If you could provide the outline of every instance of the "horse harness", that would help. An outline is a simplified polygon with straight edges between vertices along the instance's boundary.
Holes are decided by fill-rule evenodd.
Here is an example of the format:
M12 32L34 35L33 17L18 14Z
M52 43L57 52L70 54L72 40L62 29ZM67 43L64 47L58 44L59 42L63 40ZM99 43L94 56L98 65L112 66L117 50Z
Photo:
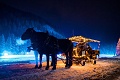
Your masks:
M40 43L39 44L35 43L35 40L32 44L31 42L31 46L33 47L33 50L38 50L38 48L40 45L42 49L46 47L49 47L53 49L59 49L58 40L56 39L55 41L51 42L53 40L51 39L55 37L49 36L47 36L47 37L44 41L42 45L42 47Z

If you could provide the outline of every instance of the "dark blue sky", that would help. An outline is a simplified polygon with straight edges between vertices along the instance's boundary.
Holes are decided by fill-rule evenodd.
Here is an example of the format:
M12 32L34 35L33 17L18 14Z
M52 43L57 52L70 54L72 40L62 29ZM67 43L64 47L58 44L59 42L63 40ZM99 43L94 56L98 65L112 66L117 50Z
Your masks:
M42 17L52 24L53 24L55 29L67 37L69 37L73 35L73 29L74 31L74 35L81 35L90 38L97 39L105 43L118 41L118 39L120 36L120 0L1 0L4 2L16 8L20 9L24 11L30 12L41 17Z

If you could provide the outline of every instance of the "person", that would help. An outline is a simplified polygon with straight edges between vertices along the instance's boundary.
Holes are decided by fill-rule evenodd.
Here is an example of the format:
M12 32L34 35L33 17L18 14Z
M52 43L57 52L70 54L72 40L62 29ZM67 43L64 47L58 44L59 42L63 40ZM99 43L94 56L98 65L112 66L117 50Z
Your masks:
M89 51L91 51L92 50L91 46L87 43L86 45L86 49Z

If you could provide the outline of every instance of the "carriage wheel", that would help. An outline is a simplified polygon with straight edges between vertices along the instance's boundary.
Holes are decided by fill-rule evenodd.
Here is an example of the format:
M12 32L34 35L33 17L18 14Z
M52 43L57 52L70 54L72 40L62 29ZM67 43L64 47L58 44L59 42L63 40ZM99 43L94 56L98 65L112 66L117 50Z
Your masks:
M81 61L81 65L84 66L85 65L85 61Z
M96 60L93 60L93 65L96 64Z

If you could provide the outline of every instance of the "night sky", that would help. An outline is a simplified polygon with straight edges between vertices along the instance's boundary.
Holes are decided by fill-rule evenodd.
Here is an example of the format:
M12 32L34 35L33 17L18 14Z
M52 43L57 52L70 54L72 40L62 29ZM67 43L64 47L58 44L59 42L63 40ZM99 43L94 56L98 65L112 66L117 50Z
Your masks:
M117 42L119 37L120 37L120 0L2 0L3 2L8 4L18 9L32 13L39 16L43 18L49 22L54 25L53 28L62 34L67 37L70 37L74 35L81 35L86 37L95 39L99 40L104 43L110 43Z

